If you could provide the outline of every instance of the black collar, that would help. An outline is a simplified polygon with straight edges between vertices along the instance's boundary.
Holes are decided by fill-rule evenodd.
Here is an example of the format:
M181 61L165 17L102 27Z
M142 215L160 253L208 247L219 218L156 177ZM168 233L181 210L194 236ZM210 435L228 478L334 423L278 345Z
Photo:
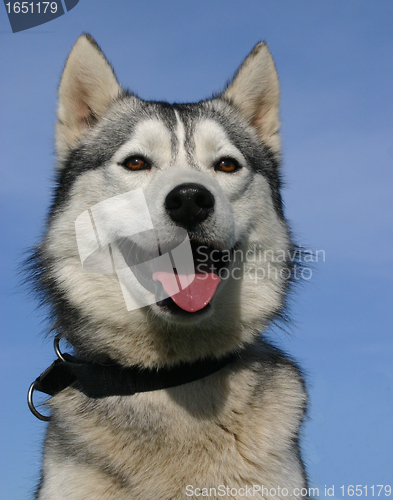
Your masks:
M32 399L34 389L52 396L72 385L90 398L101 398L111 396L123 396L132 395L139 392L146 392L169 388L189 383L211 375L236 359L237 353L232 352L221 358L209 358L198 360L192 363L184 363L173 366L154 369L142 368L138 366L124 367L118 364L102 364L83 361L68 354L63 354L38 377L30 387L28 397L28 404L34 415L43 420L50 419L42 415L35 409Z

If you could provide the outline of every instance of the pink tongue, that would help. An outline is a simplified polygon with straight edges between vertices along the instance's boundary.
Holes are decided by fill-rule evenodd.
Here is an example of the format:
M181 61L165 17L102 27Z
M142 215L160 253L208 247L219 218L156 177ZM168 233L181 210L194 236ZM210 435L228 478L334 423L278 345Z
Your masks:
M153 272L153 280L161 282L165 291L179 307L188 312L195 312L201 310L210 302L221 280L215 273L196 273L194 279L186 288L182 289L179 283L186 283L190 281L186 276L178 275L162 271ZM176 275L176 281L173 280Z

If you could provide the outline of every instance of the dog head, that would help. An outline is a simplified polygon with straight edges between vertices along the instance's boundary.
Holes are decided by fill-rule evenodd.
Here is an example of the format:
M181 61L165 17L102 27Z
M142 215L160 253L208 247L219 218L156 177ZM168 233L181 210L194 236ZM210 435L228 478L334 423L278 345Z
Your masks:
M37 283L52 307L55 328L87 356L97 359L113 359L126 364L160 365L224 354L251 341L282 308L289 277L288 253L291 247L288 228L283 215L280 192L279 86L274 64L266 44L259 43L246 59L224 92L208 100L190 104L173 104L145 101L121 88L110 65L92 38L85 34L78 39L69 56L60 82L56 142L58 157L57 187L45 238L35 253Z

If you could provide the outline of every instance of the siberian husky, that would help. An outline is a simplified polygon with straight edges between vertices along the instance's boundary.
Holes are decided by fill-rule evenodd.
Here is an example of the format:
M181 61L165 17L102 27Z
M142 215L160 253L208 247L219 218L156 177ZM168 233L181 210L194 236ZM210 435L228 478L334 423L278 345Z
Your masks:
M66 62L58 93L58 119L56 131L57 183L44 239L35 249L31 261L35 286L50 309L59 359L32 386L29 398L33 410L32 394L35 388L52 395L48 403L51 415L45 442L41 478L36 500L160 500L196 498L307 498L307 480L298 441L306 404L304 382L296 365L263 339L263 330L282 312L293 269L292 245L280 195L279 83L272 58L265 42L256 45L223 92L199 103L181 104L145 101L122 88L100 48L88 34L79 37ZM62 354L58 344L61 337L73 348L73 355Z

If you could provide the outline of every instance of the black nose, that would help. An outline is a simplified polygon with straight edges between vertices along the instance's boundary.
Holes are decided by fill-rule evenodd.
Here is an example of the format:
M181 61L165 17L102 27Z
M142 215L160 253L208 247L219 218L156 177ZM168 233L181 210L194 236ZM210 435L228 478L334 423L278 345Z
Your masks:
M211 192L202 185L191 183L187 183L175 187L167 196L165 200L165 207L172 220L185 228L189 228L204 221L214 209L214 198Z

